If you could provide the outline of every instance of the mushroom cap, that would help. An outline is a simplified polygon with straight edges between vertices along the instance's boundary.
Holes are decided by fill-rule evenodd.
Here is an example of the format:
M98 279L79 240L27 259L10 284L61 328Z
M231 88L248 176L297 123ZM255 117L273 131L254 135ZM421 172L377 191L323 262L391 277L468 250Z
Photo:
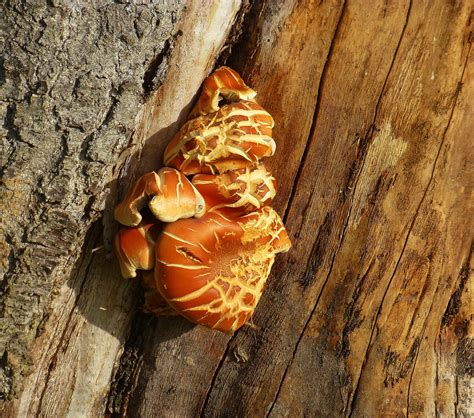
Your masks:
M262 293L276 253L286 251L290 248L291 244L280 217L273 209L266 207L251 214L235 218L229 218L218 212L208 213L201 218L184 219L165 226L156 244L156 255L155 278L157 289L168 303L179 313L193 322L226 332L232 333L248 321L253 313Z
M160 184L160 193L154 195L148 204L148 206L155 217L163 222L173 222L179 219L195 216L200 216L203 212L205 207L203 197L186 177L185 175L172 168L165 167L159 170Z
M259 164L237 170L228 171L219 175L199 174L195 175L192 179L192 183L204 198L206 205L206 211L211 211L227 209L232 209L235 214L240 215L251 212L269 204L273 199L276 193L276 180L263 164Z
M219 109L219 105L220 95L229 101L233 101L253 99L256 95L256 92L245 84L245 83L238 73L231 68L223 66L214 71L211 75L204 80L201 94L196 104L191 113L190 117L194 117L214 112Z
M157 172L159 173L152 172L145 174L137 180L133 187L127 194L122 202L116 206L114 213L115 219L122 224L128 226L136 226L143 220L140 211L147 205L155 217L162 222L172 222L178 219L201 215L204 210L204 199L184 174L172 168L164 167Z
M272 137L273 119L270 114L255 102L242 101L225 105L216 112L198 117L187 122L174 137L165 149L164 160L165 165L173 167L188 175L202 173L220 173L230 170L246 167L258 162L261 158L273 155L275 151L276 145Z

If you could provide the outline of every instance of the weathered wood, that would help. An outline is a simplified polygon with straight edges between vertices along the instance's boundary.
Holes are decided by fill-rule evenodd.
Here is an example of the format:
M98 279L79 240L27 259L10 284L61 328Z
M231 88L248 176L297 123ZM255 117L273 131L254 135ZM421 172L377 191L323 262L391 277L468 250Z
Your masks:
M434 171L446 146L447 130L455 107L470 46L469 7L464 5L358 2L315 5L309 2L281 2L254 6L243 41L228 60L257 89L261 102L276 118L277 155L268 161L280 179L280 193L276 206L283 212L296 246L287 256L280 256L254 319L256 327L243 329L230 339L200 328L191 329L179 320L148 322L143 345L129 341L131 351L143 354L142 367L134 369L137 385L123 388L131 397L128 412L147 416L158 410L165 416L264 416L417 414L431 414L438 396L443 399L443 411L466 408L468 400L458 400L451 385L450 392L435 385L432 374L423 375L419 350L433 353L436 329L443 317L450 296L460 284L453 279L444 285L443 277L456 277L466 257L473 225L464 218L470 209L468 195L455 197L458 209L449 225L464 232L455 243L449 241L444 224L452 197L444 205L433 207L436 179L445 179L448 173ZM468 392L467 379L438 351L439 357L425 360L432 370L444 362L444 380L457 378L461 393ZM451 347L459 343L464 357L468 338L451 334ZM472 127L468 126L459 153L465 152ZM459 185L467 184L462 164L456 177ZM431 339L424 339L428 311L432 330ZM457 111L469 121L467 106ZM449 253L452 261L440 265ZM448 196L450 187L440 186ZM465 372L466 358L460 360Z
M472 209L471 190L466 187L466 163L461 163L472 139L473 124L472 111L466 103L459 109L458 95L462 85L472 97L472 86L464 72L469 55L469 7L456 7L440 2L429 6L414 3L408 10L404 29L376 109L373 134L365 138L367 146L362 167L351 193L351 206L346 225L342 232L340 248L336 249L332 269L284 378L273 410L277 416L299 404L297 411L306 414L318 411L365 416L409 414L427 416L450 412L436 408L436 397L448 395L438 387L435 369L440 358L436 359L436 342L450 296L460 284L456 279L468 255L473 229L472 220L465 217ZM464 118L464 125L452 126L454 109ZM295 386L305 386L315 390L310 398L311 390L294 391ZM450 395L451 408L458 402L467 403ZM449 376L457 372L444 370ZM466 336L458 335L459 343Z

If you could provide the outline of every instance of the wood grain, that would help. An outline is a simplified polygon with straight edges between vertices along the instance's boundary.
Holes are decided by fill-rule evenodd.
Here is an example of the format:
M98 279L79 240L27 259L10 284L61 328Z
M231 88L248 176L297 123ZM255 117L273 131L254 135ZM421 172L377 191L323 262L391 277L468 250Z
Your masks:
M352 193L350 213L331 272L285 377L274 410L276 416L296 404L302 413L335 411L345 415L363 416L411 414L425 416L435 416L436 380L432 370L436 367L435 355L426 360L428 353L435 353L434 344L450 295L456 287L455 278L468 255L473 223L460 215L473 209L466 183L466 164L451 163L449 170L459 170L457 177L460 184L443 185L450 180L448 173L436 169L438 162L448 166L446 136L456 107L469 51L465 44L469 20L469 9L446 8L444 2L425 10L422 6L413 4L409 10L405 28L377 108L374 130L370 137L363 165ZM459 111L469 120L457 137L459 150L468 148L473 124L467 108ZM310 399L307 392L293 389L304 384L318 388ZM331 359L335 366L329 379L321 379L317 372L331 370ZM317 361L308 362L311 352L324 353ZM454 241L448 231L452 227L459 232ZM432 327L430 337L425 333L429 323ZM418 371L418 380L414 379L415 365ZM419 369L418 360L427 364ZM340 395L329 395L337 388Z
M129 399L128 414L148 416L159 411L162 416L328 416L427 415L468 411L468 328L465 324L468 257L473 226L466 216L472 208L471 191L466 185L468 176L466 151L472 141L472 125L468 60L470 47L470 9L468 4L392 2L278 2L256 2L247 18L247 30L227 61L258 91L260 102L276 117L277 154L267 161L280 181L276 208L284 215L295 249L277 260L265 294L254 317L255 327L246 327L231 338L198 327L192 328L181 320L151 320L142 325L143 343L129 342L129 350L142 359L131 366L137 385L120 385Z

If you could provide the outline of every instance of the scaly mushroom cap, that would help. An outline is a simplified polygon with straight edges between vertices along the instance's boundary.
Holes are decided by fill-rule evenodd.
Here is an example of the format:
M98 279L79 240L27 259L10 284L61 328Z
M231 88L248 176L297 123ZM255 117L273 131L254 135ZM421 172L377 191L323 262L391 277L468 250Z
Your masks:
M120 265L121 273L124 278L133 278L137 276L136 270L149 270L153 269L155 262L154 252L155 242L158 235L158 226L152 223L144 223L136 227L130 228L121 228L114 238L114 249Z
M147 205L156 218L164 222L172 222L178 219L202 215L204 208L204 201L202 197L185 175L172 168L165 167L159 170L158 173L153 172L145 174L138 180L122 202L116 206L114 214L116 220L124 225L131 226L137 226L143 218L139 211Z
M269 204L276 194L276 180L263 164L259 164L237 170L230 171L217 175L213 175L199 174L194 176L192 180L193 184L203 197L206 204L206 212L225 209L232 209L237 215L251 212Z
M288 251L291 244L282 221L276 212L268 206L248 215L233 219L228 219L220 212L210 213L198 219L194 218L182 220L166 225L156 244L156 256L155 279L158 290L168 303L179 313L194 322L226 332L232 333L249 320L260 298L276 253Z
M219 68L204 80L201 94L197 102L190 115L191 118L201 115L209 114L218 110L220 97L222 95L226 100L230 101L247 100L252 99L256 96L256 92L246 85L238 73L226 66Z
M216 112L193 119L187 122L174 137L165 150L164 159L165 165L174 167L187 175L202 173L219 173L252 165L264 157L274 155L276 144L272 137L273 119L270 114L255 102L242 101L225 105Z

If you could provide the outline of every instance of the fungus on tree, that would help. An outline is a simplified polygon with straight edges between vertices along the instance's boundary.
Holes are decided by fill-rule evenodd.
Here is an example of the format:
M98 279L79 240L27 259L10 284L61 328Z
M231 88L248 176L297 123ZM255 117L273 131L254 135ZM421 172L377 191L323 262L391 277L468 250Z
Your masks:
M246 85L236 71L222 66L204 81L201 95L191 114L191 118L178 132L165 149L164 162L167 167L142 176L114 211L116 220L127 227L120 230L115 239L115 247L123 276L127 278L137 277L137 270L154 270L154 277L146 276L145 285L147 289L146 309L155 313L163 313L163 301L179 314L196 323L225 332L233 333L250 319L260 299L277 253L288 251L291 243L281 218L269 205L276 194L276 180L262 162L263 158L274 154L276 146L272 136L274 121L270 114L253 100L256 93ZM147 207L156 220L144 219L140 211ZM219 102L223 97L228 102L219 107Z

